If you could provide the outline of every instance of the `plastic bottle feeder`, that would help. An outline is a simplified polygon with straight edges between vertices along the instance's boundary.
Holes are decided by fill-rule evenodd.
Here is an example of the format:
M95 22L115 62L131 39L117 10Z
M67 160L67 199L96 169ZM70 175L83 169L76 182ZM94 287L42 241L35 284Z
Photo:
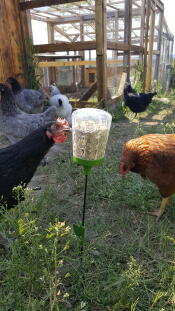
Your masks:
M84 171L87 176L90 172L91 168L102 163L104 159L106 147L107 142L112 118L110 114L100 109L88 108L83 108L77 110L73 112L72 117L72 122L73 144L73 161L79 164L84 166Z
M85 234L85 211L86 205L87 183L87 178L90 173L92 167L99 165L103 162L110 128L112 119L111 115L103 110L91 108L83 108L77 110L73 112L72 117L72 124L73 146L73 161L83 166L84 168L85 177L84 200L82 221L80 225L74 224L74 231L77 237L79 238L81 247L81 260L82 260L84 240Z

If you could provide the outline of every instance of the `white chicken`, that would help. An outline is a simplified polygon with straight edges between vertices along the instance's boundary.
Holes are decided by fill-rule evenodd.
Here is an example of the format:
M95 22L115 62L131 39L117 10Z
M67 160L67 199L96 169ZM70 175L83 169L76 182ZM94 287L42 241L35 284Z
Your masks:
M50 85L49 89L50 87L50 95L51 97L55 95L61 94L61 93L57 86L53 85Z
M60 92L57 87L56 87L53 85L50 86L51 90L51 96L49 100L49 102L51 106L55 106L57 109L58 116L64 118L68 121L69 125L72 125L72 108L71 104L70 104L67 96L60 93ZM52 94L56 94L54 95L52 97Z

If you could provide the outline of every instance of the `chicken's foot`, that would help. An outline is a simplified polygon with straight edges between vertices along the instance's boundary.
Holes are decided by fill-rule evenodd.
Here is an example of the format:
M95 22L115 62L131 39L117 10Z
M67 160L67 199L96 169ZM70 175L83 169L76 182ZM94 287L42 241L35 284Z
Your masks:
M159 220L160 216L161 217L165 210L166 206L168 203L170 199L170 197L166 197L168 198L163 198L161 202L160 208L150 212L147 213L154 216L157 216L157 220Z

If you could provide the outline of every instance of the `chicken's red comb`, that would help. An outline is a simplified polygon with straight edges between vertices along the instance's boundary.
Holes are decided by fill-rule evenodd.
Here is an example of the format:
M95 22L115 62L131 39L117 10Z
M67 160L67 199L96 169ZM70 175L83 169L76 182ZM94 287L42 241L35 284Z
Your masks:
M62 118L58 117L60 118L57 118L56 123L57 123L62 126L65 127L71 128L70 127L68 121L66 119Z

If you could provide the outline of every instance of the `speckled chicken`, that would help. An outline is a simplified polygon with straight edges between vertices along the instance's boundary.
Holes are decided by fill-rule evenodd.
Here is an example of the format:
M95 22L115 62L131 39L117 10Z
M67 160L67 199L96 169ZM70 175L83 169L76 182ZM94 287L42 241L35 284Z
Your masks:
M130 171L140 174L144 178L148 178L152 183L156 184L163 198L160 207L161 208L149 213L156 216L159 218L164 212L166 206L170 198L175 192L175 134L148 134L129 141L125 144L123 150L120 163L120 173L123 175Z
M7 82L11 85L13 93L15 97L16 103L21 110L27 113L38 113L43 111L44 103L48 98L48 97L45 91L41 88L37 90L22 88L19 82L13 77L9 77L7 80Z
M0 131L11 143L15 143L29 134L34 130L45 124L50 121L54 121L58 116L56 107L53 106L48 108L45 112L36 114L29 114L24 112L20 110L16 103L15 98L11 90L6 84L0 83L0 93L1 97L0 104Z

